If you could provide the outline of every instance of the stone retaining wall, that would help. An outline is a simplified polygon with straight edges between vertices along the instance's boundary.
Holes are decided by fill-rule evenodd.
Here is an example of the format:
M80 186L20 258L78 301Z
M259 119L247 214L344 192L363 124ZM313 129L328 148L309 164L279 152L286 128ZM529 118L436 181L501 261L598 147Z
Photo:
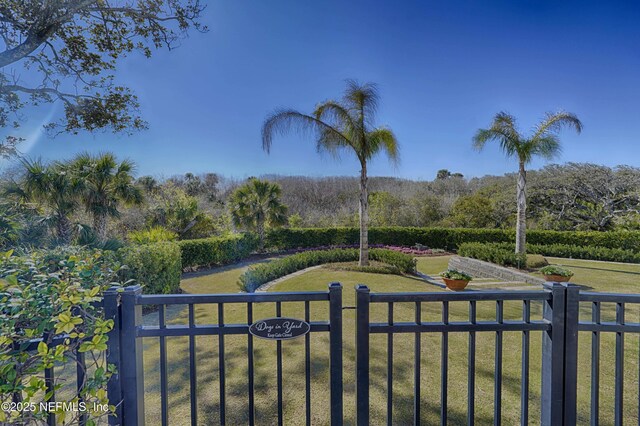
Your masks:
M532 276L528 274L480 260L463 257L455 256L450 259L448 265L449 269L455 269L468 274L474 277L483 278L494 278L506 281L518 281L525 282L529 284L542 285L545 281L544 279Z

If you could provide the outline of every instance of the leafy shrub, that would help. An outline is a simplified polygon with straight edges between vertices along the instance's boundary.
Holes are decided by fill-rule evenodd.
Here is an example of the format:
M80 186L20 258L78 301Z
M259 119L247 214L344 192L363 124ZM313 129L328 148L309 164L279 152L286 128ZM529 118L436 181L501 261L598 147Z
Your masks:
M493 244L471 243L463 243L458 249L458 254L461 256L473 258L493 263L504 266L510 266L520 268L525 267L527 262L526 255L522 254L516 254L509 244Z
M150 294L159 294L176 293L179 289L182 268L180 247L174 242L161 242L149 244L134 245L120 249L118 253L123 263L126 267L121 274L122 278L126 280L132 279L143 286L143 292Z
M402 274L400 270L397 266L385 264L386 263L372 261L369 266L359 266L358 262L336 263L328 264L324 266L330 269L338 271L363 272L367 273L386 274L400 275Z
M55 365L64 365L68 369L70 363L75 363L75 351L93 353L86 360L85 380L78 394L91 407L94 403L108 404L106 393L107 383L114 371L114 367L105 365L103 354L106 350L107 334L114 326L113 320L104 318L102 309L98 307L104 291L115 283L120 266L113 252L103 252L73 247L46 252L37 252L18 257L9 252L0 254L0 403L11 402L14 395L19 396L25 404L38 404L46 401L47 387L44 380L44 370ZM8 411L0 409L0 424L45 424L47 411ZM72 424L77 422L79 413L60 412L56 415L58 423ZM88 424L97 422L97 418L106 414L90 410L84 413L88 416ZM55 375L54 387L65 386L64 380ZM34 339L37 344L37 350L25 350ZM57 338L66 335L67 339Z
M127 236L128 240L134 243L139 244L145 244L168 241L173 241L177 240L178 236L176 233L165 228L160 226L155 226L145 230L135 231L129 232Z
M454 280L460 280L471 281L472 277L469 275L463 272L459 271L455 269L450 269L441 273L440 274L441 277Z
M235 235L226 237L215 237L203 239L185 240L178 242L181 252L182 264L182 268L186 269L202 267L214 265L221 265L236 262L247 257L258 248L258 241L255 235L246 233L248 234Z
M566 268L561 267L557 265L549 265L542 268L538 271L544 275L556 275L564 277L572 277L574 273L570 270Z
M310 251L299 253L249 268L240 278L240 286L246 291L251 292L263 284L292 273L309 267L327 263L358 261L359 253L357 249L334 249L321 251ZM408 255L383 249L370 249L370 260L386 263L396 267L402 272L409 273L415 272L415 259Z
M417 243L433 248L449 250L456 250L460 244L468 242L491 243L507 243L515 241L515 234L514 230L491 229L392 227L374 227L369 229L369 243L374 244L381 244L411 247ZM527 234L528 243L538 245L562 244L584 247L599 247L640 251L640 231L599 232L595 231L563 231L529 230ZM270 230L266 240L266 247L281 250L345 244L357 244L359 240L359 229L354 227L342 228L293 228Z
M546 259L542 255L538 254L527 254L527 258L526 263L527 268L533 269L542 267L548 265L548 263Z
M527 252L531 254L536 254L546 256L591 260L610 261L630 263L640 263L640 253L627 249L600 247L589 247L559 244L542 245L538 244L527 244ZM487 246L497 247L503 250L510 251L515 251L515 245L510 243L495 243L493 244L484 244Z

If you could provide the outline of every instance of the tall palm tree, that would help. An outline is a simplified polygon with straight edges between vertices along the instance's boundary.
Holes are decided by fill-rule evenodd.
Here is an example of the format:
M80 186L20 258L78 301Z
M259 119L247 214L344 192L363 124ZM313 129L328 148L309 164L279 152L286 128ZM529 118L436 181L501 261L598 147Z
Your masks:
M234 225L243 228L254 231L258 234L261 249L264 243L265 231L265 226L275 227L283 225L287 223L287 219L286 215L287 209L280 201L281 189L278 184L254 178L250 178L248 182L237 189L233 192L229 200L231 214Z
M337 156L342 149L351 150L356 156L361 166L360 175L359 215L360 235L360 255L359 264L366 267L369 263L368 236L368 185L367 164L375 155L384 150L391 161L397 163L399 156L397 139L391 130L385 127L374 127L374 121L379 101L377 86L372 83L360 84L353 80L346 80L347 87L341 101L330 100L320 103L311 115L288 109L278 109L266 118L262 130L263 148L269 153L274 135L283 134L291 130L295 130L303 134L309 131L315 132L317 149L320 152L325 151Z
M73 227L70 217L78 205L78 198L76 188L67 168L63 163L55 163L46 165L39 160L31 161L23 159L22 164L24 170L19 182L11 185L6 190L4 194L16 196L25 201L34 202L44 207L47 211L46 222L55 229L54 235L61 244L70 244L73 232Z
M501 112L496 115L490 128L486 129L479 129L473 139L473 145L477 150L481 150L487 142L493 140L499 143L502 151L509 157L516 157L519 163L517 187L517 214L516 237L516 253L526 253L526 167L536 155L550 160L560 153L561 149L558 134L564 126L573 127L579 134L582 129L582 124L575 114L560 111L556 113L547 113L544 119L536 125L531 135L526 136L518 131L515 117L505 112Z
M133 173L135 168L133 162L126 160L118 163L114 155L110 153L106 153L93 156L87 153L79 154L72 162L70 166L73 172L75 182L80 190L81 199L86 211L93 216L93 228L100 241L106 240L107 228L107 218L112 217L119 217L120 213L118 209L121 203L132 205L141 204L143 200L142 190L135 184Z

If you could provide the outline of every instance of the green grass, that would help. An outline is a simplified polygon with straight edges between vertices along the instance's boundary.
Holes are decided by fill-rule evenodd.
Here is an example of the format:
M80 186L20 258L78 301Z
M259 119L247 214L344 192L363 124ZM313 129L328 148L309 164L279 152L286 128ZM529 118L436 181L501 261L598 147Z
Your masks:
M333 271L320 268L284 281L270 291L303 291L326 290L328 282L338 281L343 284L344 306L354 306L354 285L366 283L373 292L414 291L441 291L416 278L345 271ZM225 353L227 401L227 424L247 424L247 336L230 336L225 338ZM218 360L218 338L214 336L197 337L198 407L200 424L219 423ZM276 343L254 338L256 413L259 424L274 424L276 420ZM167 338L168 354L170 424L187 424L189 419L188 338ZM304 424L304 338L282 342L284 365L284 400L286 424ZM395 335L394 340L394 419L396 424L408 424L412 421L413 363L414 335ZM437 424L439 420L441 334L422 334L421 384L422 424ZM449 424L463 424L466 418L467 360L468 338L467 334L449 333ZM476 363L476 424L490 424L493 416L494 333L478 333ZM328 334L316 333L311 336L312 369L312 424L328 424L329 408ZM504 333L503 424L517 424L519 420L520 366L521 333ZM386 413L387 336L371 335L371 424L384 424ZM147 420L149 424L159 424L159 349L157 339L147 338L145 342L145 383ZM344 356L345 422L351 425L354 420L354 310L344 310ZM238 292L237 280L244 268L227 268L223 272L184 279L181 288L190 293L213 293ZM625 419L630 424L637 422L638 356L638 338L629 336L626 340L625 369ZM601 350L601 424L613 424L613 336L603 336ZM595 288L610 291L634 291L626 266L598 263L599 270L586 269L584 279L588 278ZM580 334L579 423L588 422L590 343L589 334ZM539 424L540 333L532 333L531 348L530 424ZM433 277L447 268L448 257L418 259L418 270ZM196 308L197 324L217 324L217 305L201 305ZM247 323L246 308L242 305L225 305L225 323ZM395 304L394 321L413 321L413 304ZM464 321L469 317L466 303L450 303L451 321ZM424 303L422 317L423 321L439 321L441 313L439 304ZM282 315L304 318L303 303L284 303ZM326 303L312 302L311 320L326 320L328 315ZM254 307L254 319L275 316L274 304L259 304ZM495 314L494 303L478 303L478 319L491 319ZM521 315L521 304L505 302L505 319L515 319ZM371 321L386 321L387 306L373 305L371 312ZM183 309L171 313L171 323L187 323L187 311ZM610 319L614 311L613 306L604 306L603 317ZM639 321L637 310L628 313L628 321ZM577 279L582 272L563 258L562 263L574 269ZM532 317L540 318L540 305L534 305ZM152 322L156 314L151 314L144 321Z

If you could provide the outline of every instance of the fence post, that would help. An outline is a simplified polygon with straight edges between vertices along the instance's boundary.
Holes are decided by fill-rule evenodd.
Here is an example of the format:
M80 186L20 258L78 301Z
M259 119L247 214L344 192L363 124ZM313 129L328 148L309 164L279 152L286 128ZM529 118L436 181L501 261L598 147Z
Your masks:
M542 384L541 407L541 424L545 426L556 425L576 425L577 373L578 329L579 311L579 287L569 283L555 283L545 283L545 287L551 291L551 299L545 302L543 312L543 318L551 324L551 330L543 333L542 352Z
M109 425L113 426L121 424L122 420L122 390L120 378L121 372L121 356L120 334L121 332L119 287L113 286L103 293L103 302L105 319L111 319L114 323L112 330L108 332L107 351L106 359L108 364L112 364L116 367L116 371L111 377L107 385L107 393L110 405L116 406L115 415L109 415Z
M545 283L544 286L551 291L551 299L544 302L543 313L543 319L551 323L551 329L543 333L542 350L542 377L541 400L541 425L545 426L558 425L558 419L563 419L564 357L566 287L558 283Z
M342 308L342 284L335 282L329 285L330 313L330 359L331 415L331 426L342 425L343 419L343 363Z
M577 421L577 370L578 348L579 297L579 287L573 284L567 283L562 283L566 293L564 353L565 358L564 369L564 425L575 425Z
M120 378L123 398L122 415L122 424L126 426L133 425L144 426L144 394L143 371L143 351L142 340L137 337L137 329L141 325L142 315L142 306L137 304L135 299L142 294L142 288L139 284L125 288L121 295L121 347L127 349L121 352L121 371Z
M356 424L359 426L369 426L369 317L370 291L368 287L364 285L357 285L355 289L356 291L356 406L357 410L356 415Z

